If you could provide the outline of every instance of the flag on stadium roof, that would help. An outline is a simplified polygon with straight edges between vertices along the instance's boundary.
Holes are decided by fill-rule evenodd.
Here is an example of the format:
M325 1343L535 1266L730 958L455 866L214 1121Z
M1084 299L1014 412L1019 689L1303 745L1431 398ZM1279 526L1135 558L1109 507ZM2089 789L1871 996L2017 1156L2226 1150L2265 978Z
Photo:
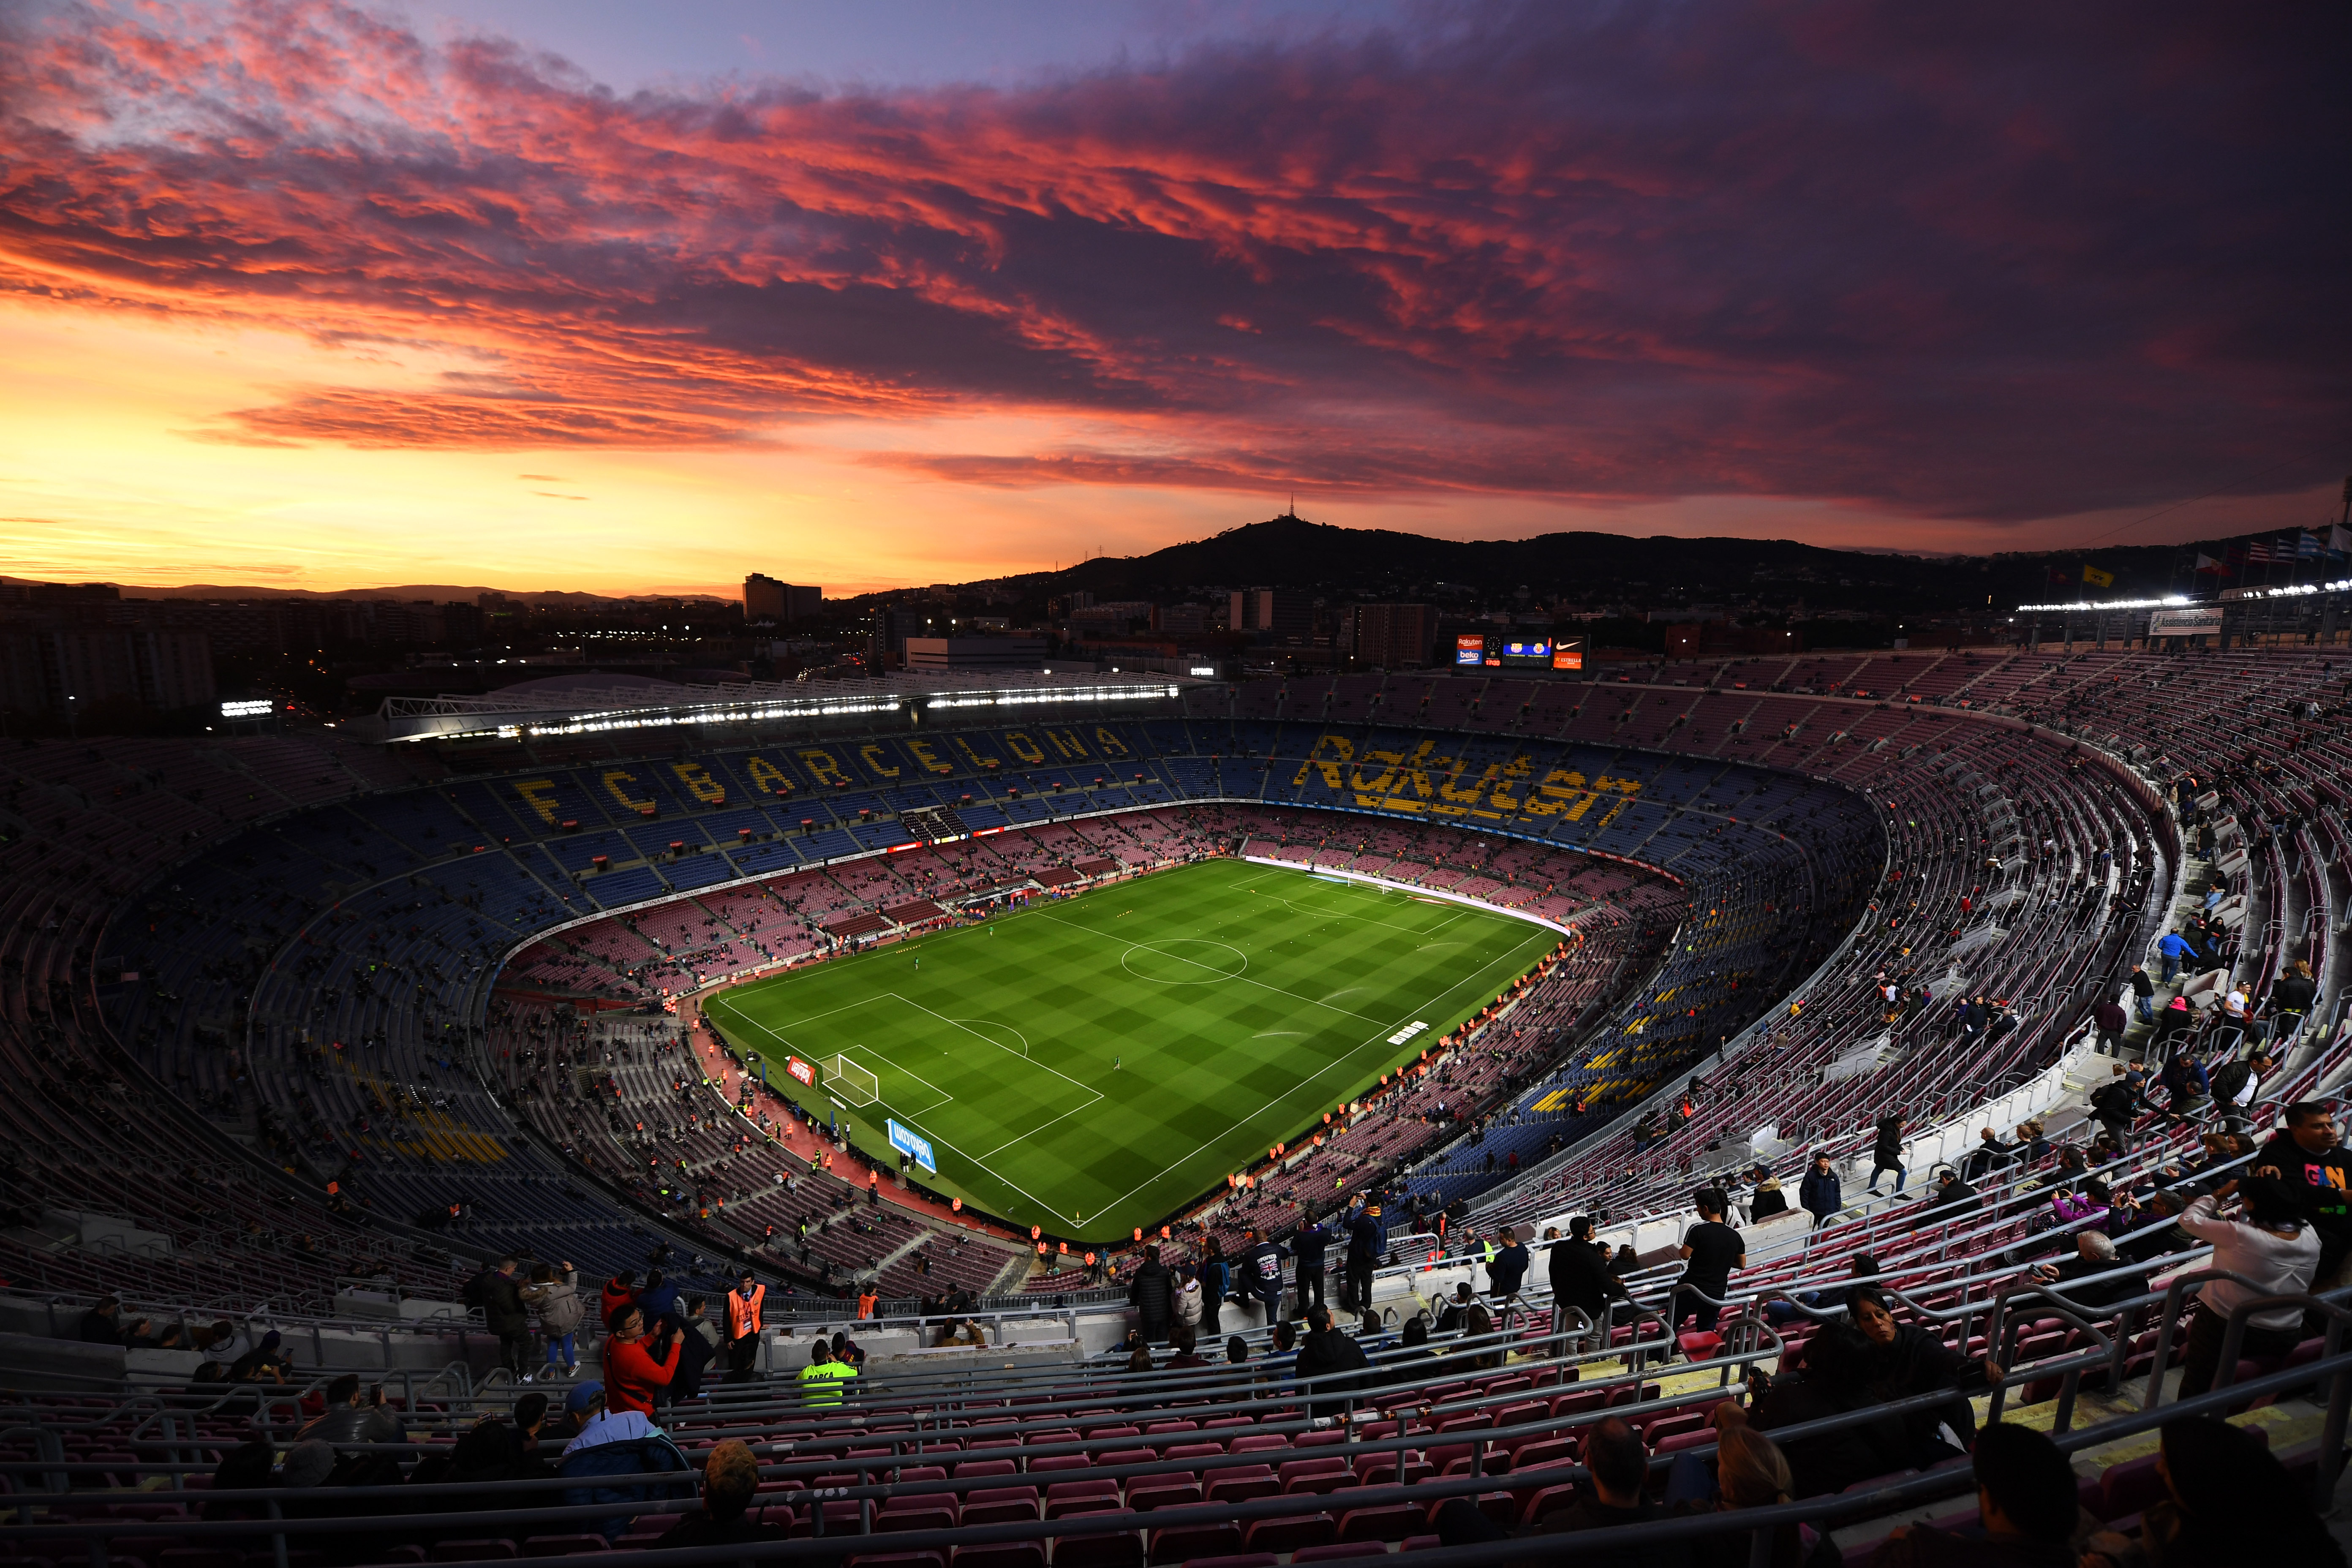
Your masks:
M2115 583L2114 574L2085 563L2082 568L2083 580L2085 584L2101 588L2110 588Z

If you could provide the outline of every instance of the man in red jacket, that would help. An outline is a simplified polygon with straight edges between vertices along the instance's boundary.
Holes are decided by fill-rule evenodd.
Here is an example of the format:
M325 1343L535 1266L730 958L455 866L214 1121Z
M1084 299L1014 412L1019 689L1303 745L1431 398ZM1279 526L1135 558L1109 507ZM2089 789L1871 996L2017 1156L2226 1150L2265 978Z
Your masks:
M682 1345L666 1331L651 1339L646 1338L644 1314L635 1304L621 1307L602 1353L608 1408L615 1411L629 1410L652 1417L654 1390L667 1387L677 1370Z

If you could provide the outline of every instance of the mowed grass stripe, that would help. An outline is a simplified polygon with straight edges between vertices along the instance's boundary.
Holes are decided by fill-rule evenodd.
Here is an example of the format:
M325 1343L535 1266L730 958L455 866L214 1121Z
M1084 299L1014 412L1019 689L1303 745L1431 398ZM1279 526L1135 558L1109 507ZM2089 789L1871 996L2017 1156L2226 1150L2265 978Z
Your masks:
M1360 1090L1475 1010L1558 940L1548 930L1496 914L1243 862L1212 860L731 989L710 1001L709 1016L737 1047L772 1058L775 1081L787 1049L817 1063L843 1051L877 1075L880 1103L852 1117L852 1138L864 1151L887 1152L883 1120L890 1115L932 1140L941 1165L935 1184L992 1213L1076 1240L1108 1241L1160 1221ZM1430 1028L1408 1045L1389 1046L1386 1037L1418 1019Z

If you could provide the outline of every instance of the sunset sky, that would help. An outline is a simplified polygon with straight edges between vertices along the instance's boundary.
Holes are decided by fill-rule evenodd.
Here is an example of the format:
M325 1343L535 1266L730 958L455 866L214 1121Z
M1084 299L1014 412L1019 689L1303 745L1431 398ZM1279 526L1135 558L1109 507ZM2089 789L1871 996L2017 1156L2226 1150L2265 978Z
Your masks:
M610 0L176 5L12 0L0 24L0 574L332 588L417 581L610 592L728 591L752 569L841 591L991 575L1154 548L1278 513L1471 538L1582 528L1929 550L2032 549L2207 537L2328 517L2352 454L2352 312L2346 310L2347 110L2330 8L2202 5L1536 4L626 4Z

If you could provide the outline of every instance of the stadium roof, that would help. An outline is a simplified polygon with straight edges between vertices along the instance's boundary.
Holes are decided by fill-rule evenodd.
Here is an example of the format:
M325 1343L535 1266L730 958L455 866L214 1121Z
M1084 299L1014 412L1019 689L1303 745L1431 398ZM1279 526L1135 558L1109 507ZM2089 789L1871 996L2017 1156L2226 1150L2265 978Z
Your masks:
M1048 710L1057 706L1120 704L1172 699L1193 679L1160 674L963 670L900 672L877 678L692 685L655 681L640 677L587 674L529 682L485 694L386 698L381 711L388 742L497 738L520 739L682 726L824 720L917 710L976 709Z

